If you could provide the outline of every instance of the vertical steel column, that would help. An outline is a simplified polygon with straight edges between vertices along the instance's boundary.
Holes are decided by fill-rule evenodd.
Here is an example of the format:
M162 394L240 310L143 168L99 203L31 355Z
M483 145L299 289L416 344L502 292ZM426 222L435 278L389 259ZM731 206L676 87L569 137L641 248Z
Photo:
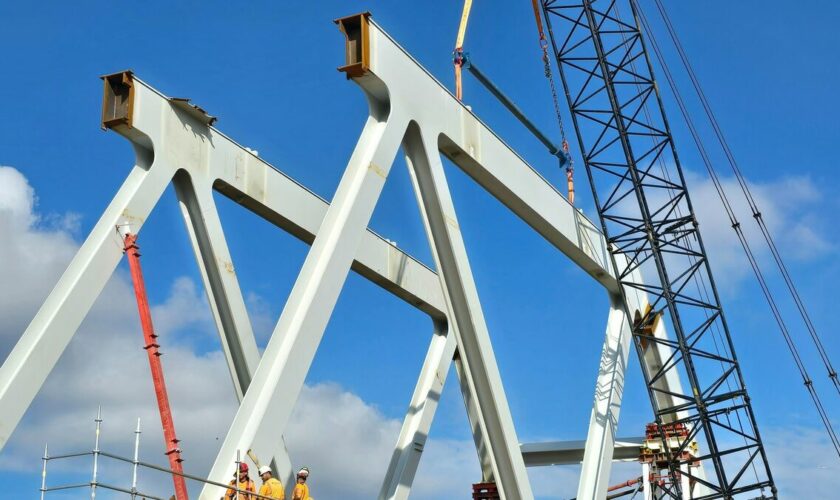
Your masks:
M445 322L436 320L434 333L412 396L388 470L379 495L379 500L404 500L408 499L419 462L426 443L433 420L456 348L455 337Z
M90 485L91 489L91 495L90 493L91 500L95 500L96 496L96 490L98 483L98 464L100 452L100 439L102 418L101 417L101 405L98 409L97 416L95 420L96 425L95 436L95 445L92 453L93 459L92 477Z
M649 463L643 463L642 466L642 496L642 500L654 500L653 491L653 486L651 480L651 468Z
M176 435L160 357L159 345L154 330L140 262L139 248L136 243L136 235L130 233L125 235L125 251L127 255L145 343L144 349L147 353L165 441L166 451L170 466L173 472L173 479L177 500L188 500L188 495L183 473L181 453Z
M629 350L632 334L625 316L623 298L610 294L610 308L592 410L577 494L576 498L580 500L594 500L604 498L608 489L619 416L622 400Z
M140 425L140 418L138 418L135 433L135 440L134 453L132 467L132 472L131 495L132 499L136 499L137 487L138 472L139 458L139 448L141 432Z

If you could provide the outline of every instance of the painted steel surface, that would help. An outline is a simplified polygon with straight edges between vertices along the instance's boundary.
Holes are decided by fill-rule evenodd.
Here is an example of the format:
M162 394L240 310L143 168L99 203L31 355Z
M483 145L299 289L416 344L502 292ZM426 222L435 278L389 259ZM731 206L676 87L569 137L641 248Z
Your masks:
M619 287L611 273L605 241L596 227L371 20L367 27L369 51L366 71L353 78L367 96L371 113L333 199L329 204L214 128L205 115L165 96L132 76L132 124L119 123L112 128L133 143L138 157L136 166L0 370L0 443L2 447L123 255L119 227L137 234L166 187L174 183L241 405L209 477L224 482L238 450L253 449L259 456L272 457L282 482L291 485L291 464L281 437L348 272L354 270L428 314L434 321L432 340L380 497L407 498L453 354L458 351L458 371L486 476L498 482L503 499L533 498L520 448L444 172L441 155L449 159L615 296ZM312 246L261 360L212 194L215 189ZM399 147L404 147L439 275L366 228ZM612 457L629 334L609 326L583 464L608 475ZM639 291L626 291L629 310L643 310L648 300ZM200 498L218 498L222 492L218 487L206 487ZM657 363L661 354L652 347L645 362ZM668 387L680 387L678 378L661 382Z

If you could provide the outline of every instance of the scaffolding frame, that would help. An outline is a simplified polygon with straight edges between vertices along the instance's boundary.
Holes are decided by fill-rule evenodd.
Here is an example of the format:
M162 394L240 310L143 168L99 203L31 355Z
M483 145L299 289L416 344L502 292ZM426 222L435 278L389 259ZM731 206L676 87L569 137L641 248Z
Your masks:
M184 473L182 469L167 468L139 460L140 434L140 421L138 417L134 444L133 459L116 455L100 449L101 429L102 419L100 407L97 413L96 421L95 443L92 451L87 451L50 456L46 444L42 461L42 479L40 491L40 500L46 500L48 493L89 488L91 500L95 500L97 488L130 495L132 500L139 498L146 500L172 500L173 495L167 499L141 491L137 488L140 469L147 469L175 476L182 484L189 480L211 485L238 493L245 493L251 498L261 500L272 500L272 498L238 488L238 482L227 485L190 474ZM47 486L47 466L50 461L62 460L87 456L92 457L92 476L90 482L65 484L54 486ZM99 466L102 458L106 458L119 462L131 464L132 475L131 486L127 488L100 481ZM239 469L239 464L242 463L241 454L237 451L234 476Z

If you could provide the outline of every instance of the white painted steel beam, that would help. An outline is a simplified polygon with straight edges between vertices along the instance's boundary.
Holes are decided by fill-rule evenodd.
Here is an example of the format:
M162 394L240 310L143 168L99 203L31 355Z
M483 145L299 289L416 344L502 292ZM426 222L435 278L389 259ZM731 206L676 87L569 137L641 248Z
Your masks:
M445 323L436 322L433 336L401 429L400 434L380 491L379 500L403 500L408 498L421 456L430 432L431 426L456 349L456 341Z
M623 300L620 296L611 294L608 321L596 385L594 402L590 420L577 495L580 500L606 498L614 455L616 436L624 386L627 361L632 335L629 323L626 318ZM637 446L635 459L639 455Z
M422 201L437 268L443 284L450 324L455 324L454 331L466 381L479 415L479 424L497 485L502 496L508 500L533 498L523 459L518 447L515 429L477 292L440 157L435 144L436 132L433 128L426 134L417 124L411 124L404 145L418 195Z
M138 232L177 171L206 188L211 186L273 223L305 241L312 241L324 218L328 203L198 118L173 105L171 100L137 78L133 78L134 113L131 127L121 125L113 129L133 142L137 158L136 165L0 369L0 451L121 259L123 245L116 228L131 224L131 231ZM357 248L353 269L434 318L445 318L445 306L437 274L368 229ZM224 318L218 299L213 298L211 307L218 322L236 322L239 326L231 340L223 339L229 364L235 358L245 364L245 353L234 345L249 336L241 333L250 329L238 313ZM236 391L241 392L241 381L235 381Z
M344 69L364 91L372 111L332 203L327 203L212 127L212 120L202 111L180 100L169 99L136 78L131 83L128 120L108 125L134 143L138 161L128 178L0 370L0 450L122 257L122 243L116 228L128 224L137 233L173 176L236 389L243 401L209 477L224 481L236 452L251 449L290 464L280 445L282 434L347 273L351 268L431 316L437 325L448 324L451 329L445 338L437 331L426 359L407 417L380 497L401 498L408 495L442 386L456 346L460 353L459 376L487 477L495 478L505 499L532 498L525 467L458 225L439 152L447 157L615 296L618 285L611 273L605 240L594 225L375 24L361 17L364 27ZM312 246L261 362L213 199L213 188ZM366 228L394 157L407 129L406 151L440 276ZM614 319L622 315L614 301L583 464L601 478L612 460L625 363L627 340ZM670 355L662 346L643 352L644 369L652 371ZM647 298L637 291L628 291L625 314L645 309ZM678 377L662 379L663 386L680 393ZM594 495L603 484L600 478L583 489ZM201 498L218 498L219 491L208 488ZM654 334L667 335L661 323Z
M232 163L225 166L220 157L220 167L214 173L216 177L214 186L217 191L305 242L311 245L323 221L329 206L327 202L259 158L254 156L243 149L241 155L237 155ZM435 319L445 319L445 306L436 273L416 259L399 249L392 243L368 229L362 239L352 265L353 270Z
M138 155L138 163L131 171L128 177L32 321L0 368L0 451L20 420L122 258L124 244L117 228L130 225L131 232L138 232L170 181L174 171L159 157L152 163L148 155Z
M454 360L455 372L458 377L459 385L478 460L479 465L481 472L481 482L495 482L495 476L492 459L487 444L486 444L490 438L487 436L485 426L482 425L483 419L481 415L481 410L476 400L476 396L465 367L457 351Z
M192 178L184 171L177 174L173 182L203 281L212 313L222 340L222 345L232 376L237 398L241 400L247 389L260 358L249 315L240 288L213 196L212 188L205 178Z
M597 500L606 496L614 454L617 448L614 443L622 401L627 362L632 334L627 314L642 316L648 305L646 295L638 290L625 287L626 304L618 293L609 293L610 309L606 336L602 352L591 415L577 496L581 500ZM641 369L653 374L674 352L661 344L649 343L642 352L643 363ZM660 380L658 387L667 390L682 387L678 374L671 370ZM656 396L661 408L673 406L672 396L658 392ZM667 339L667 332L662 321L657 321L652 334L657 337ZM665 416L666 421L681 418L683 414ZM622 263L622 256L618 255L617 260Z
M352 264L355 251L361 241L404 134L408 119L384 97L369 95L370 115L321 226L299 274L248 390L240 405L210 473L210 478L224 478L240 450L252 448L259 451L280 440L334 307ZM223 492L217 487L204 487L201 498L218 498Z
M260 355L244 299L241 292L233 263L213 197L212 185L203 177L193 179L182 170L174 177L173 182L199 267L212 314L216 323L238 401L242 400L260 360ZM284 438L272 451L271 462L275 475L287 486L292 485L293 475L292 466Z
M525 443L520 446L527 467L533 467L557 465L573 465L583 462L587 440L566 441L531 443ZM638 460L641 446L644 440L643 436L632 438L618 438L613 440L614 451L613 456L613 461L633 461Z

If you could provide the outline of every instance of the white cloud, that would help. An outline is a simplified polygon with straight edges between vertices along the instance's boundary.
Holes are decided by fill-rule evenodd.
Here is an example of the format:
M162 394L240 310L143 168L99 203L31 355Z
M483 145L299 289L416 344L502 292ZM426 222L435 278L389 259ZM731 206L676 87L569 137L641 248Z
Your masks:
M267 343L274 329L277 316L267 299L260 295L253 292L247 292L245 295L246 306L250 317L252 326L258 345L262 346Z
M835 200L826 200L821 188L808 176L798 175L762 182L748 182L748 187L777 246L787 263L808 262L836 253L839 243L830 239L832 224L830 204ZM746 278L752 279L753 272L710 178L696 171L686 170L686 181L716 282L724 293L737 291ZM723 176L719 179L752 250L767 275L775 276L776 266L736 178ZM636 216L639 205L631 195L620 200L613 208L617 213ZM666 202L664 190L654 190L647 194L651 207L662 207ZM641 269L648 283L659 282L653 261L649 260ZM682 269L688 264L687 258L670 256ZM597 220L597 214L590 211L590 215Z
M23 175L13 168L0 166L0 246L0 299L0 357L5 357L12 341L17 338L64 269L77 248L71 234L73 228L72 217L54 218L51 226L44 226L34 210L36 200L34 192Z
M34 190L23 175L13 167L0 166L0 212L4 217L4 222L17 224L23 227L29 227L36 221L34 212L35 198Z
M397 439L400 425L397 421L385 418L381 413L355 395L347 392L336 384L319 384L305 389L295 409L294 417L287 431L287 440L296 465L307 465L317 472L313 477L313 484L316 477L329 478L331 484L321 486L319 496L326 498L339 498L346 494L347 485L353 484L354 494L362 498L375 497L388 464L391 448ZM332 450L326 455L322 450Z
M313 471L313 493L316 497L327 498L367 499L377 497L400 429L401 422L385 417L374 407L335 384L319 384L305 389L297 406L287 434L290 451L297 465L308 465ZM424 454L413 491L416 498L443 498L453 491L470 492L470 484L480 476L472 443L458 440L431 440Z
M840 487L840 464L837 457L837 453L823 430L797 426L784 428L768 428L762 433L776 483L779 486L779 498L804 499L808 498L819 499L836 498Z
M808 176L792 176L764 183L748 183L760 212L784 258L805 261L821 257L836 250L836 245L825 238L827 221L821 217L819 210L823 197L820 190ZM751 270L711 180L689 171L687 182L700 225L700 229L718 282L725 287L735 287L745 278L752 275ZM770 254L737 181L732 177L722 177L722 183L752 250L761 260L763 268L770 272L776 265L766 258Z
M199 326L203 331L215 333L212 318L206 297L193 280L183 276L175 279L171 286L170 294L165 303L152 307L152 315L156 333L164 335L171 332L176 332L188 326Z

